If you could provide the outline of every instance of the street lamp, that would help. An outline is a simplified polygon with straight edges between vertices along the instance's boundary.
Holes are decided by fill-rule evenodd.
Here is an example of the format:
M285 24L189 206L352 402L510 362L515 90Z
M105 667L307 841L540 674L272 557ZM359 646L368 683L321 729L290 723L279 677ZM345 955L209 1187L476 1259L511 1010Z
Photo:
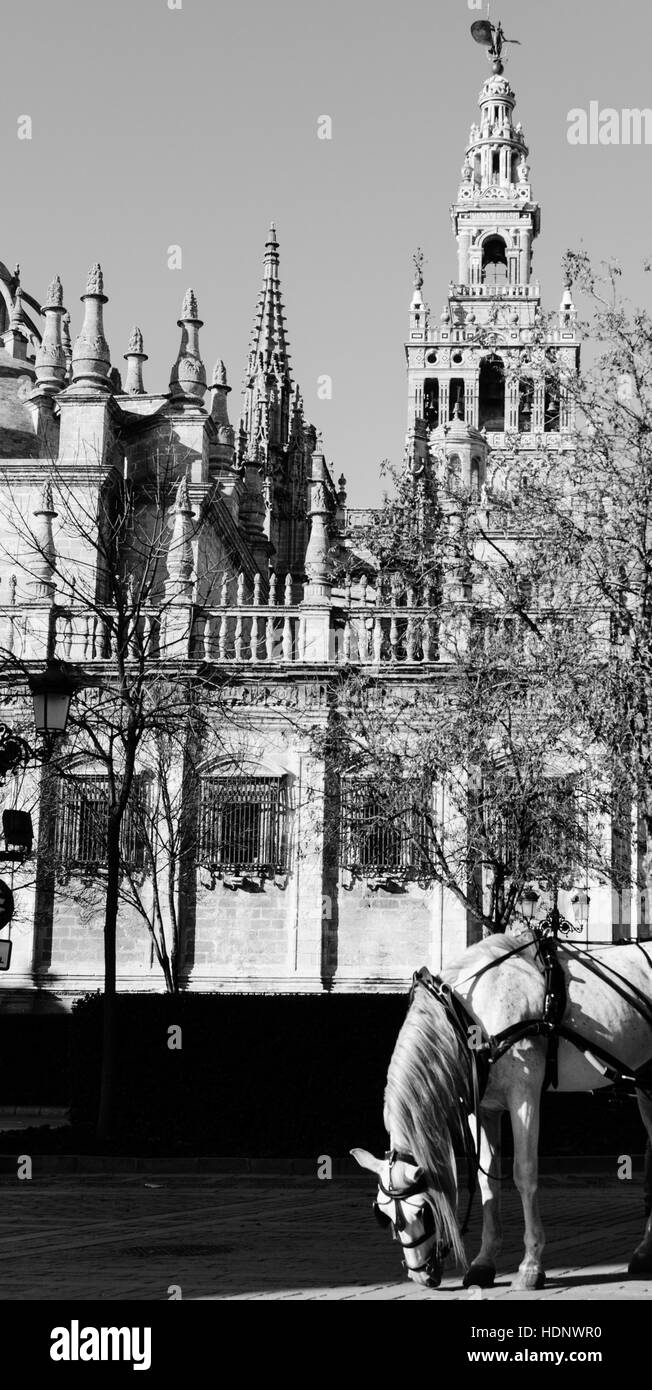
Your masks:
M524 891L521 897L521 908L522 914L526 922L531 923L534 917L537 905L540 900L539 895L534 888L528 886Z
M571 898L571 902L576 923L581 931L587 926L589 915L590 897L587 891L583 889L575 892Z
M63 662L48 657L44 672L29 676L29 684L33 699L34 711L34 720L37 733L50 738L55 735L65 733L72 696L77 687L77 682L71 671Z
M572 900L575 922L571 923L560 913L558 903L558 884L553 884L551 892L551 904L544 917L536 920L535 930L542 935L549 934L557 936L560 932L564 935L574 931L580 932L588 919L588 910L589 898L588 893L582 891L575 894ZM521 897L521 910L524 918L529 924L534 922L537 905L543 900L533 887L525 889ZM548 897L547 893L544 905Z

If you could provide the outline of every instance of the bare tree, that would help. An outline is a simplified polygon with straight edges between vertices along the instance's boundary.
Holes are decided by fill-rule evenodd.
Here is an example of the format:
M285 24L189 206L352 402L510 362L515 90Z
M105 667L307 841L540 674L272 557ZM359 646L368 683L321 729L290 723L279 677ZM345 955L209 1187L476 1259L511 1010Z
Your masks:
M410 876L441 883L487 931L503 931L516 911L527 883L538 881L555 888L584 885L590 873L610 874L607 819L611 809L611 767L593 718L604 668L604 605L600 595L583 593L577 548L566 535L563 547L557 541L567 521L566 476L557 480L556 508L550 511L511 494L488 495L482 502L456 479L392 470L393 494L352 540L354 573L370 566L374 590L389 594L393 613L392 680L356 669L342 679L324 749L362 830L349 832L347 856L360 875L385 859L385 878ZM426 651L439 662L416 671L410 660Z
M147 919L154 951L170 988L177 978L178 925L175 907L180 846L176 812L193 749L200 706L213 707L218 696L213 673L194 662L190 668L194 586L193 547L210 528L210 496L198 516L194 514L185 477L171 448L147 475L98 467L84 458L83 477L52 462L40 496L29 497L9 472L4 479L9 511L5 558L18 573L16 608L5 614L3 682L22 682L46 660L62 662L74 671L78 687L65 742L55 747L44 771L44 802L52 807L57 783L90 771L103 777L102 797L94 805L102 871L104 906L104 1020L98 1138L107 1139L113 1127L117 921L121 901L130 901ZM158 894L160 880L155 876L154 902L146 914L133 855L133 835L140 822L141 867L161 869L162 842L166 835L166 913ZM225 576L208 551L204 558L202 592L205 603ZM61 857L61 847L54 842L53 818L41 833L40 855ZM146 813L147 769L157 778L156 801ZM182 767L180 792L171 794L172 764ZM154 832L154 814L161 820Z

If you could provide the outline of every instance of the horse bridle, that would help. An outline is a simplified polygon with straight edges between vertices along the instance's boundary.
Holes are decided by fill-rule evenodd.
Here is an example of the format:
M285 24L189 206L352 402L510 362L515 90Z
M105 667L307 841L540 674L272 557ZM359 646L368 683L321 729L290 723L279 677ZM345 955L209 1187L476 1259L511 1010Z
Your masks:
M409 1198L427 1191L423 1178L402 1188L395 1188L392 1182L392 1167L398 1160L417 1167L416 1161L412 1155L402 1150L393 1149L385 1153L385 1157L389 1164L388 1187L379 1176L379 1188L388 1201L394 1204L395 1213L393 1219L384 1212L376 1198L373 1203L373 1210L376 1219L381 1226L391 1225L394 1239L398 1240L404 1250L417 1248L427 1242L434 1235L434 1216L431 1205L428 1201L420 1205L424 1221L424 1235L415 1241L406 1241L401 1237L408 1223L402 1206ZM451 1245L436 1238L425 1261L421 1265L411 1266L403 1259L403 1265L408 1273L426 1272L429 1277L435 1277L438 1272L437 1268L450 1252Z

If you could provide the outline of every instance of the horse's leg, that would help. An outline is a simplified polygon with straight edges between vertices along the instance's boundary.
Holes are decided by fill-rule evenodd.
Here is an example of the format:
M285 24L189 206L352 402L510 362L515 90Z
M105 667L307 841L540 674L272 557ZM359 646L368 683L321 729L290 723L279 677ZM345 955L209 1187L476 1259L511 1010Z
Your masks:
M520 1087L511 1093L509 1106L514 1139L514 1181L522 1201L525 1225L525 1254L513 1287L530 1290L542 1288L546 1282L542 1261L545 1237L538 1206L538 1157L540 1082L533 1070L534 1090L530 1087L526 1092Z
M652 1273L652 1212L647 1218L643 1239L634 1251L630 1261L628 1270L629 1274L635 1277ZM637 1091L639 1109L651 1141L652 1141L652 1100Z
M500 1132L501 1112L497 1110L481 1111L479 1156L481 1165L478 1180L482 1201L482 1240L480 1250L464 1276L464 1287L489 1287L493 1285L496 1272L496 1259L501 1250L502 1236L500 1217ZM475 1122L472 1116L470 1122L475 1130Z

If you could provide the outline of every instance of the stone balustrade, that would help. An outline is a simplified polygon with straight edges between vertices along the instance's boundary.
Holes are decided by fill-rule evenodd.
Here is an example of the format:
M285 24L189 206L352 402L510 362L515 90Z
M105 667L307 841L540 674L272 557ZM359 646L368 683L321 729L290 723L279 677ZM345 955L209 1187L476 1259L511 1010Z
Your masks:
M89 609L81 603L20 602L0 607L0 661L42 661L47 655L74 664L112 663L120 651L130 660L176 660L215 664L280 665L318 664L379 666L448 663L446 631L435 608L431 589L420 594L382 584L374 590L364 576L353 585L350 579L327 600L295 602L296 587L290 574L280 586L272 574L265 603L261 602L262 580L257 576L252 595L246 595L243 575L236 580L235 603L223 583L219 603L197 604L180 598L156 607L138 607L122 618L111 609Z

